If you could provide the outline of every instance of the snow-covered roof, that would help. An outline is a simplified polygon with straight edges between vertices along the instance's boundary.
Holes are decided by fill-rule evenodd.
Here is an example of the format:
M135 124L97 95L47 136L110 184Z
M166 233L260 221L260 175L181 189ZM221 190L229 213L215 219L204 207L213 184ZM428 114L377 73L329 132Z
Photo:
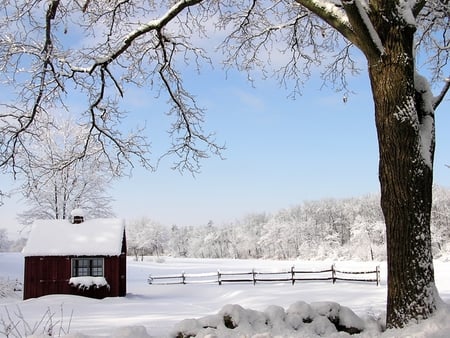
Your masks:
M84 214L84 210L80 208L76 208L78 209L73 209L71 212L71 216L74 217L78 216L82 217L86 216Z
M73 224L66 220L39 220L34 222L26 245L22 252L26 256L50 256L83 255L93 255L116 256L121 254L123 235L125 225L124 220L112 218L102 218L98 219L87 220L78 224Z

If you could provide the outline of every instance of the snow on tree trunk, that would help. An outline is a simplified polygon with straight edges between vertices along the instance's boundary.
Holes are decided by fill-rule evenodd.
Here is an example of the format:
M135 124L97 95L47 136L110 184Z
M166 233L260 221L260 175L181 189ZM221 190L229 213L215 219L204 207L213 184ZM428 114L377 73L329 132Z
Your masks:
M369 70L375 105L376 121L379 143L379 176L381 187L381 204L386 224L388 273L387 322L388 327L402 327L412 321L428 318L435 311L438 295L435 287L431 245L430 220L432 197L434 140L434 116L432 106L427 103L427 94L422 83L416 85L419 80L415 76L413 50L413 29L409 30L392 25L383 32L385 52L381 59L369 60Z

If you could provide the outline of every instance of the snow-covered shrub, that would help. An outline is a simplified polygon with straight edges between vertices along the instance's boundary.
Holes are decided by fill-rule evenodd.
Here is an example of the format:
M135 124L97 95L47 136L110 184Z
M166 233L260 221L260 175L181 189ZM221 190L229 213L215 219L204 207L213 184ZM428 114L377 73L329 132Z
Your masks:
M342 306L337 303L333 302L314 302L316 303L311 303L311 307L321 316L326 317L335 326L338 331L342 331L353 334L362 332L365 328L365 324L363 320L356 315L352 310L346 307Z
M220 310L218 314L197 319L186 319L175 326L172 334L172 338L204 337L281 337L326 336L334 333L355 334L369 330L373 332L379 333L379 326L373 324L373 319L365 321L359 317L350 309L333 302L318 302L309 304L300 301L293 304L286 311L280 306L271 305L263 312L243 308L239 305L227 305Z
M310 305L303 301L299 301L289 306L287 310L287 321L294 329L298 329L302 325L305 323L311 323L314 317L316 317L316 313Z
M72 287L74 287L78 288L82 290L87 290L91 288L91 287L96 288L106 287L109 289L109 285L104 277L103 277L82 276L84 277L74 277L70 278L69 283Z

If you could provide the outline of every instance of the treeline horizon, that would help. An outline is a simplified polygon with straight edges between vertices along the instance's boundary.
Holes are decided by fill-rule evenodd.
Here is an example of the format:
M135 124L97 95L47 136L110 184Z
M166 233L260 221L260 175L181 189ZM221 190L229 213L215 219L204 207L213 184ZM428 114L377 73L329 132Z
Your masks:
M146 218L131 221L127 226L128 255L134 255L136 259L148 255L199 258L273 259L292 259L315 260L324 259L386 260L386 244L384 219L380 206L380 194L372 194L359 197L335 199L331 198L303 202L295 206L282 209L272 214L264 213L251 214L235 221L216 225L211 221L207 225L185 226L164 226L153 220ZM433 203L431 220L434 259L450 254L450 189L436 186L433 191Z

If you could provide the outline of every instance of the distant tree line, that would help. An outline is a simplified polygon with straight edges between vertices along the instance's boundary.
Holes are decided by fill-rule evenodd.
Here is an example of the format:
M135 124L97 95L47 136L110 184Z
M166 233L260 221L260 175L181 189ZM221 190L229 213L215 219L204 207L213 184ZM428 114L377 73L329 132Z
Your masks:
M369 195L357 198L339 199L326 199L305 202L297 206L281 210L271 215L264 213L249 215L232 223L217 225L210 221L207 225L166 227L148 218L133 221L128 224L127 230L129 253L135 255L136 259L144 255L167 255L179 257L216 258L229 258L248 259L253 258L286 259L345 259L386 260L385 228L378 195ZM432 215L433 249L435 259L450 251L450 190L440 187L435 187Z
M345 259L386 260L385 235L385 228L378 195L374 194L356 198L338 199L325 199L314 201L308 201L294 207L283 209L273 214L256 213L226 224L215 225L212 221L205 225L185 226L165 226L149 218L143 218L130 221L127 225L127 239L129 255L134 255L137 260L145 255L208 258L227 258L248 259L255 258L278 259ZM434 198L432 212L433 251L435 259L450 253L450 189L435 187L433 193ZM27 239L9 240L5 229L0 229L0 252L13 251L21 251Z

